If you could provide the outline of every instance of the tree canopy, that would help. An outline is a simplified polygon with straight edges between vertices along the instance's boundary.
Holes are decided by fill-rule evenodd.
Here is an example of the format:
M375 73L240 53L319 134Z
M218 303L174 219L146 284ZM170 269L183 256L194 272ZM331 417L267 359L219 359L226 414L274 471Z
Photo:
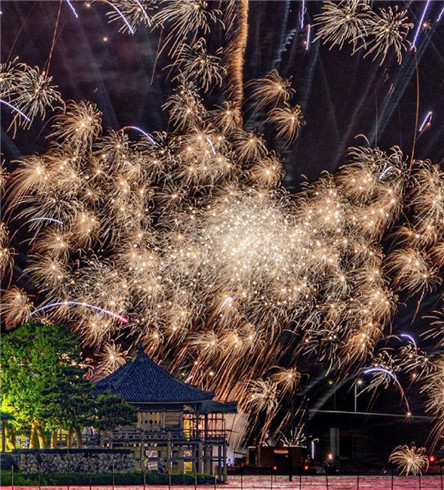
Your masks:
M97 429L100 431L109 431L120 425L124 425L137 422L137 412L135 408L122 399L120 395L104 393L98 396L95 402L94 418L92 424Z
M82 365L81 349L78 337L68 331L65 327L57 325L48 325L31 322L3 335L1 354L1 408L15 417L15 425L19 428L31 426L30 447L46 447L47 440L42 431L49 430L56 431L59 427L67 430L69 434L76 432L79 445L81 442L81 428L92 424L103 430L110 430L121 424L134 422L135 418L135 410L120 397L105 395L93 399L93 384L85 378L85 369Z

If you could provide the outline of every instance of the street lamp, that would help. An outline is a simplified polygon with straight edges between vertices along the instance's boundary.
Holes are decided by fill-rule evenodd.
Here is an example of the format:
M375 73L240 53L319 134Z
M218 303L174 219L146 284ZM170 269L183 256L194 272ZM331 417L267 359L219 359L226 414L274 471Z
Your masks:
M363 383L364 382L360 379L358 379L356 383L354 385L354 411L356 414L357 410L357 397L365 390L360 390L362 391L358 393L358 386L361 386Z

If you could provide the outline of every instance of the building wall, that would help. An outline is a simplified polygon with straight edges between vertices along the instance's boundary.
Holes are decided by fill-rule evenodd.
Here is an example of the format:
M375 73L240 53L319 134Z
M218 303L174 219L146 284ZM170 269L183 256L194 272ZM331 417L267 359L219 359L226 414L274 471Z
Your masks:
M165 411L161 412L149 411L143 409L138 411L137 427L146 431L158 431L162 429L166 429L169 427L179 428L183 427L183 413L181 412Z

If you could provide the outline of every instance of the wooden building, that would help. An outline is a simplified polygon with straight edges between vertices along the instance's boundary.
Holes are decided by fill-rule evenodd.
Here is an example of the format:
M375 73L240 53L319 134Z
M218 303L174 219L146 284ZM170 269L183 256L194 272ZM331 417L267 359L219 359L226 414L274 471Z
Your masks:
M204 391L194 386L180 381L150 359L140 346L137 355L130 361L110 375L97 382L95 386L95 394L108 393L121 395L126 401L136 406L138 411L138 420L135 426L120 427L109 434L103 436L101 443L109 447L128 447L133 449L137 460L153 469L157 468L158 461L162 461L168 472L190 472L211 474L226 479L227 437L224 414L236 413L236 402L214 402L214 392Z

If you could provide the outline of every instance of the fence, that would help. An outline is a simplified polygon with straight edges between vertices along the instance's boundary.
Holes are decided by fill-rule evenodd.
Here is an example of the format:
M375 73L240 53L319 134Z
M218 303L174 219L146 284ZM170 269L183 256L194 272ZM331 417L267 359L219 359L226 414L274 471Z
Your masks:
M101 489L128 490L166 490L166 488L176 490L204 490L218 489L223 490L252 490L281 489L304 490L423 490L444 490L443 473L434 475L404 476L397 475L393 472L383 475L363 475L359 473L352 475L309 475L301 473L291 476L277 475L274 471L267 475L230 475L226 484L214 478L211 482L208 478L205 485L198 482L198 475L190 475L192 482L173 484L174 475L165 475L166 479L163 484L147 482L145 473L141 473L139 481L129 484L119 484L120 474L109 475L109 481L96 483L92 480L97 479L97 475L90 475L88 483L76 484L72 483L60 484L53 486L46 486L41 475L35 485L17 485L14 481L14 468L12 468L12 481L2 484L2 488L16 490L27 488L39 489L50 488L60 490L97 490ZM82 475L87 479L89 475Z

